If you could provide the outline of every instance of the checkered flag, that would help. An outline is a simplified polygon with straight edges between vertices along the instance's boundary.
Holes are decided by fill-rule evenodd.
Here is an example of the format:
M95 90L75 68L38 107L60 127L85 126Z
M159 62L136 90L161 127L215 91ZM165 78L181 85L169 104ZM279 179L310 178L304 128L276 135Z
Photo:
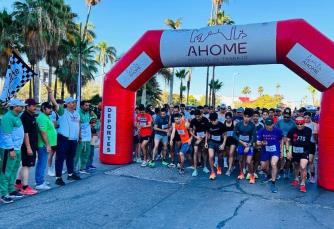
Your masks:
M0 99L3 106L7 105L8 101L13 97L14 97L19 90L35 75L37 75L19 56L14 53L10 56L9 62L6 73L4 86L2 92Z

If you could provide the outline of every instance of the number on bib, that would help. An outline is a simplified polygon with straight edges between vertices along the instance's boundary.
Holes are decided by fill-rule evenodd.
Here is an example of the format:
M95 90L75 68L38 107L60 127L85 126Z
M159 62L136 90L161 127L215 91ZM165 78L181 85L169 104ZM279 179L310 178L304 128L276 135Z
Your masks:
M276 145L272 145L270 146L266 146L265 148L267 152L276 152L277 150Z
M212 134L211 139L215 141L220 141L221 140L221 136L220 135L216 136L218 135L213 135Z

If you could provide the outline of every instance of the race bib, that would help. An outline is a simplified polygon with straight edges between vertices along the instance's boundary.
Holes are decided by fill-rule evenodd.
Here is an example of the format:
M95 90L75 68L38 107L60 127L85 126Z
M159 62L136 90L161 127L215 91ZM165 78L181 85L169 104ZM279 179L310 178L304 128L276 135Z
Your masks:
M227 137L232 137L234 132L235 131L227 131L226 134L227 132Z
M197 137L203 138L204 136L205 138L205 133L203 132L197 132Z
M144 122L140 122L140 125L141 127L145 127L146 125L146 121Z
M239 138L239 140L246 142L250 141L249 140L249 136L240 135Z
M221 140L221 136L220 135L216 136L218 135L213 135L212 134L211 139L215 141L220 141Z
M162 129L167 129L168 128L168 124L164 124L166 125L162 125Z
M180 135L184 135L185 134L184 130L180 129L182 130L177 130L178 134Z
M265 150L268 152L276 152L277 150L276 145L272 145L270 146L265 146Z
M304 153L304 148L302 147L297 147L293 146L293 153Z
M91 140L91 131L90 124L88 123L85 123L81 124L81 136L82 140L87 141L87 140Z

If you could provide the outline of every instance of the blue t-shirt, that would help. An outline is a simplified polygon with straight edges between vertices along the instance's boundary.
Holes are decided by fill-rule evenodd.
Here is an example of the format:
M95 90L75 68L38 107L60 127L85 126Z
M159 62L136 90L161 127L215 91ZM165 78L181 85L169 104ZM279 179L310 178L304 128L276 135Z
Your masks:
M161 116L157 116L155 120L154 125L158 125L156 126L160 129L164 129L164 130L169 128L168 123L169 125L169 117L168 115L163 118ZM165 136L168 134L165 132L159 131L155 131L155 133L161 135L161 136Z
M280 142L283 136L283 134L281 130L275 127L274 127L272 131L269 131L265 128L263 128L258 131L257 138L258 141L266 141L268 145L264 146L263 145L263 150L270 153L275 152L280 152Z
M292 128L296 127L296 126L295 122L291 119L287 121L283 119L279 120L276 124L275 127L281 129L283 133L284 136L286 137L288 133Z

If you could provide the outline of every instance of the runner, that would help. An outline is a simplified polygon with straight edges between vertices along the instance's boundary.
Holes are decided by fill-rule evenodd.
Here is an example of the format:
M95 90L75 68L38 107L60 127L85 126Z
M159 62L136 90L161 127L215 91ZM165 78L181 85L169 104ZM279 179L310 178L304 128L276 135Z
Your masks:
M233 136L233 135L235 124L233 120L233 115L231 112L227 112L225 115L225 121L224 123L227 137L226 144L226 151L228 154L228 169L226 173L227 176L230 176L232 172L233 168L234 154L236 148L237 142Z
M256 173L256 172L258 169L260 163L261 147L262 146L257 145L255 141L254 146L254 153L253 158L254 164L254 168L255 174L254 172L255 178L259 178L258 177ZM256 133L258 133L262 128L263 130L264 126L261 122L259 122L260 115L259 111L254 111L254 115L253 116L252 121L255 125L256 129ZM248 172L246 179L250 179L250 175Z
M286 180L289 176L289 171L292 165L290 160L288 158L287 160L286 147L287 135L290 130L296 126L295 122L291 119L291 109L289 108L285 108L283 112L283 119L280 120L274 125L278 128L283 132L283 142L281 151L283 152L283 159L281 159L279 165L280 163L279 169L280 167L281 172L280 172L284 177ZM292 148L288 149L291 153Z
M209 154L210 174L209 179L213 181L216 177L216 175L214 169L214 160L215 154L218 154L217 172L217 176L222 174L222 166L218 163L222 162L222 158L223 154L222 151L224 150L226 143L226 131L223 124L222 123L218 121L218 117L217 113L211 113L209 117L210 123L207 130L206 138L205 143L205 147L208 148Z
M292 146L292 152L287 150L287 158L292 160L294 167L294 179L291 184L294 186L298 186L299 182L299 172L301 176L300 191L306 193L306 187L305 183L307 176L307 168L308 160L310 149L311 142L310 142L312 135L312 130L305 126L305 121L303 117L297 117L295 121L297 126L290 130L287 136L286 147L288 150L290 145Z
M225 115L227 111L227 109L226 104L221 104L218 115L218 120L222 123L224 123L226 118Z
M234 134L235 139L238 141L238 145L237 150L239 157L239 162L240 174L238 177L239 181L240 180L244 179L244 173L243 169L244 165L244 161L246 161L248 167L248 171L251 175L250 176L250 184L254 184L255 182L254 170L253 165L252 159L253 155L253 144L256 140L256 128L254 124L255 123L250 122L253 115L253 110L249 108L246 108L244 112L243 119L243 121L238 122L235 127Z
M276 183L276 178L278 169L277 165L279 158L283 156L280 149L281 144L283 135L281 130L275 127L274 126L274 120L271 118L267 118L265 121L265 128L260 129L257 134L257 145L262 146L261 159L261 168L266 174L268 179L270 177L269 168L269 159L272 168L271 173L271 190L274 194L277 192Z
M139 131L140 141L140 146L143 153L144 159L141 165L142 167L146 167L148 165L149 155L147 147L150 140L150 138L152 134L152 120L153 122L152 116L145 112L145 106L140 104L139 108L139 112L140 112L136 117L136 125Z
M168 164L166 157L168 142L168 137L170 130L170 120L168 115L167 114L167 110L164 108L162 108L159 115L156 117L154 125L155 134L154 141L154 147L153 152L152 159L149 163L149 167L154 167L155 165L155 158L157 154L160 142L164 143L163 144L162 157L162 165L167 166Z
M180 149L182 142L181 144L181 139L177 131L174 138L171 139L173 140L172 143L174 144L170 144L170 154L171 160L168 166L170 168L174 168L176 167L175 162L175 152L176 150L176 155L178 158L178 153ZM175 105L173 108L172 112L173 112L170 117L171 121L170 122L171 124L175 123L175 122L174 118L175 114L179 114L180 110L178 105Z
M136 118L139 113L139 107L137 107L135 108L134 117L134 125L133 140L134 148L133 146L134 154L134 161L137 163L141 163L143 162L141 158L140 142L139 131L136 124Z
M172 127L172 131L170 143L171 145L173 144L173 140L175 136L176 131L179 135L182 143L179 154L180 156L180 163L179 174L182 175L184 174L184 165L185 155L188 151L190 147L191 143L191 138L190 138L188 130L190 125L188 121L178 113L174 115L174 122Z
M312 122L311 117L311 113L309 112L305 112L304 115L305 122L305 126L310 128L312 131L312 132L309 154L309 163L308 163L310 171L310 177L309 181L314 184L315 182L316 184L315 173L314 158L316 151L316 146L318 139L318 125L314 122Z
M203 172L207 173L209 171L206 166L207 164L207 151L205 147L205 138L206 134L205 134L209 125L209 120L202 116L201 112L198 109L194 111L195 118L191 121L190 126L190 132L193 137L194 141L194 170L192 174L192 176L197 176L198 174L197 168L198 164L198 162L202 161L201 159L203 158Z
M203 117L204 117L208 119L209 119L209 114L210 116L209 110L210 112L209 107L208 105L204 105L203 112Z

